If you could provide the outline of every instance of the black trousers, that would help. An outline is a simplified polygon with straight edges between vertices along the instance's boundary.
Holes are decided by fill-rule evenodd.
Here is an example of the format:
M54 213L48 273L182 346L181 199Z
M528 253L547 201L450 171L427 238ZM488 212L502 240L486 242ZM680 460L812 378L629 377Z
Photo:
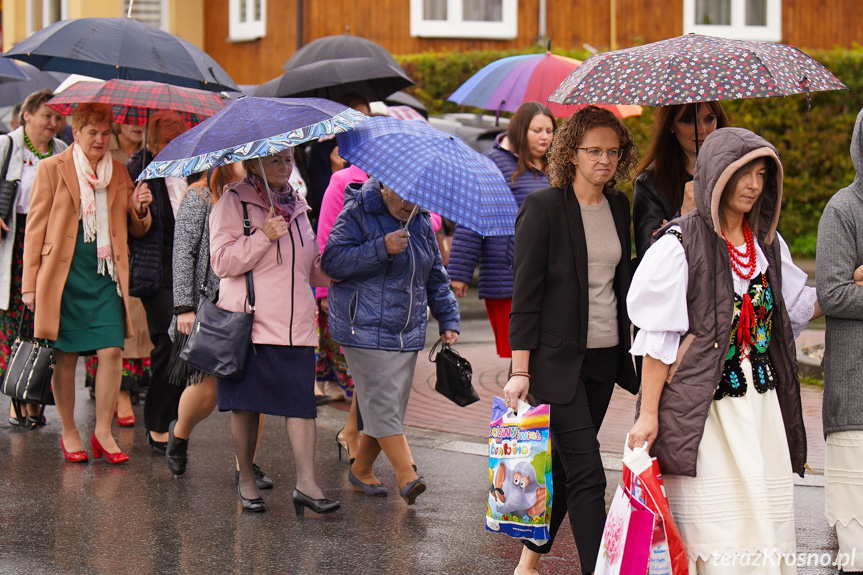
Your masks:
M170 422L177 418L180 396L185 388L169 383L167 376L167 367L170 359L172 344L168 332L173 316L173 301L172 290L168 288L160 288L156 295L141 299L145 309L150 337L154 347L151 353L151 377L146 396L144 408L144 422L147 430L159 433L167 433Z
M552 450L553 497L549 541L540 547L525 541L524 546L538 553L548 553L567 512L580 559L582 573L588 574L594 571L606 517L605 508L606 479L601 459L597 435L609 405L619 367L621 346L611 348L589 349L586 353L573 400L567 404L550 404L550 434ZM539 403L551 403L535 395L534 399Z

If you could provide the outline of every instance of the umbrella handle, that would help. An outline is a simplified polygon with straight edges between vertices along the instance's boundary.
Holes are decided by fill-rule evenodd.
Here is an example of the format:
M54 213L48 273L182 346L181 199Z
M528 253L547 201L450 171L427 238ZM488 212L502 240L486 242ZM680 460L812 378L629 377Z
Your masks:
M407 232L407 229L412 220L418 212L419 208L419 206L415 204L413 209L408 219L405 223L404 228Z
M269 184L266 178L262 161L260 156L256 158L258 162L261 173L261 177L265 184L269 201L270 203L271 213L274 212L274 205L270 188Z
M799 82L800 87L804 92L806 97L807 107L807 116L805 122L807 125L811 115L811 93L807 76L803 76Z

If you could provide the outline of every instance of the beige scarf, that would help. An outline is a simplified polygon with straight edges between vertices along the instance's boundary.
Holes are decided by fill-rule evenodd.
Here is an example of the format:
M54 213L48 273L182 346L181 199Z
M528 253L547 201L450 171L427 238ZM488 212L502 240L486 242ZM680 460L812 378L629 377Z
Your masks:
M122 295L118 281L115 263L113 259L113 251L110 241L111 234L107 193L107 187L112 177L113 163L111 154L106 152L98 162L94 172L87 157L79 145L73 144L73 156L80 189L80 218L83 224L84 240L87 244L96 240L97 248L97 272L102 275L108 274L117 285L117 294Z

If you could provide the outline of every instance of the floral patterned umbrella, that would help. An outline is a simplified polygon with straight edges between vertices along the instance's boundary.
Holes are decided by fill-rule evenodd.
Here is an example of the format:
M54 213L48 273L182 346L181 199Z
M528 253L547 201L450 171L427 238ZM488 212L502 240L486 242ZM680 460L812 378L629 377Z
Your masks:
M633 48L593 55L567 77L552 94L548 100L564 104L631 104L661 106L733 99L784 96L815 91L847 89L845 85L819 63L795 47L769 42L739 41L694 34L682 36Z

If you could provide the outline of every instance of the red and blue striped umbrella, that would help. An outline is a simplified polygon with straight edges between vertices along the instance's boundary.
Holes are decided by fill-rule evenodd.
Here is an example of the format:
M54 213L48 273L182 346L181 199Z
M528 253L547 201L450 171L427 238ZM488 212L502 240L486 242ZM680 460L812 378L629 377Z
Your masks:
M77 105L87 102L110 104L113 108L114 121L121 124L144 125L152 113L161 110L170 110L179 113L193 126L212 116L225 107L225 103L219 95L213 92L155 82L112 79L105 82L76 82L45 103L62 115L69 115Z
M469 79L450 96L447 100L466 106L473 106L489 110L515 112L522 103L529 101L545 103L556 117L567 118L583 106L565 105L547 101L550 95L581 63L581 61L549 53L512 56L498 60L487 65ZM641 106L613 105L602 105L620 118L641 115Z

